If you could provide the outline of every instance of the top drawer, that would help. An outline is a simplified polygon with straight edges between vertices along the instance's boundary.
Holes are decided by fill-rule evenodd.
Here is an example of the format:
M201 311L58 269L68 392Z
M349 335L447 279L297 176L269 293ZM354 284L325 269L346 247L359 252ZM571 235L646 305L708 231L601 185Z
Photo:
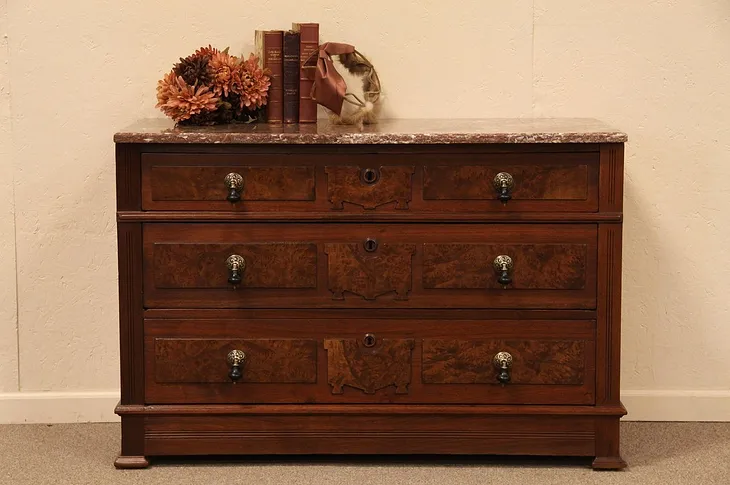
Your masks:
M142 153L142 209L147 210L191 210L196 211L366 213L461 213L528 211L597 212L598 206L599 152L515 153L459 153L427 154L423 153L331 154Z

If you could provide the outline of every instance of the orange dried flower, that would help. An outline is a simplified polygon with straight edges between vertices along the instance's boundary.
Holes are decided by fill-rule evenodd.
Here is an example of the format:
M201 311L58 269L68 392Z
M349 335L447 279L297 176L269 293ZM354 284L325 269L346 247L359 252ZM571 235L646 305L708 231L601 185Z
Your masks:
M213 111L217 109L220 100L207 86L188 85L181 76L176 76L174 71L170 71L163 79L158 82L157 91L157 96L158 102L156 107L161 109L165 114L178 122L186 120L193 116L204 112Z
M251 54L248 60L241 63L241 79L242 85L239 93L241 96L241 108L257 109L267 104L268 92L270 85L270 78L264 70L259 65L257 56Z
M209 67L212 73L213 79L213 89L215 94L219 96L223 95L228 96L229 92L233 91L235 86L241 84L240 75L240 62L237 57L229 55L226 51L213 53L209 63Z

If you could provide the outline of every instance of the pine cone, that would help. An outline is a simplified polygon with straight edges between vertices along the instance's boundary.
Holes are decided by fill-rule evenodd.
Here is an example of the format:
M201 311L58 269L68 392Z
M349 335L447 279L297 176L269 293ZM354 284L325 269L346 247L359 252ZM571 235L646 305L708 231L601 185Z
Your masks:
M185 58L180 58L180 62L174 66L174 71L177 76L181 76L188 85L198 85L207 86L212 80L212 74L209 68L210 55L206 53L197 53Z

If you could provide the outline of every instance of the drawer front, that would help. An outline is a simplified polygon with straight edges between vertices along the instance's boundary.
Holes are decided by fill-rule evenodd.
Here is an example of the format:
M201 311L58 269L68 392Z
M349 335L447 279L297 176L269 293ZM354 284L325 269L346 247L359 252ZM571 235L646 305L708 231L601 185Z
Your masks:
M147 210L205 210L220 211L243 210L252 211L311 210L315 199L315 167L311 160L291 161L292 157L265 155L250 157L239 155L209 154L182 154L148 153L142 155L142 209ZM231 193L231 180L235 181L233 199L229 200ZM231 173L232 179L225 179Z
M401 215L424 213L539 211L594 212L598 210L598 176L599 158L597 152L515 153L445 153L441 154L304 154L142 153L142 209L147 210L188 210L257 212L380 213L397 213Z
M524 320L520 321L458 320L339 320L334 316L319 319L271 320L165 320L151 319L146 321L146 402L153 403L198 402L211 403L453 403L593 404L595 381L595 325L593 321ZM235 385L231 377L234 366L228 355L237 350L243 352ZM509 365L494 362L497 355L509 355Z
M597 229L595 225L486 225L262 224L147 224L144 228L144 300L147 308L556 308L592 309L596 307ZM231 266L232 257L238 258L238 266Z

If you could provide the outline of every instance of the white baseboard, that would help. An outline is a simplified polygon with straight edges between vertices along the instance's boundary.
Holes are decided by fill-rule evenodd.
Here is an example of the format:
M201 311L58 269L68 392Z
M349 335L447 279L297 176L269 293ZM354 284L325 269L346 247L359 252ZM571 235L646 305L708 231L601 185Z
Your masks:
M73 423L96 422L110 422L119 421L119 417L114 414L114 409L119 401L119 390L114 391L76 392L28 392L0 393L0 424L45 423Z
M114 414L114 408L119 400L119 391L97 391L95 392L30 392L0 393L0 424L35 423L61 423L112 422L119 421L119 417ZM730 421L730 391L686 391L680 390L660 391L625 390L621 393L622 401L630 413L623 419L631 421Z
M726 391L663 390L621 390L621 399L628 411L628 415L623 420L636 421L730 421L730 390Z

